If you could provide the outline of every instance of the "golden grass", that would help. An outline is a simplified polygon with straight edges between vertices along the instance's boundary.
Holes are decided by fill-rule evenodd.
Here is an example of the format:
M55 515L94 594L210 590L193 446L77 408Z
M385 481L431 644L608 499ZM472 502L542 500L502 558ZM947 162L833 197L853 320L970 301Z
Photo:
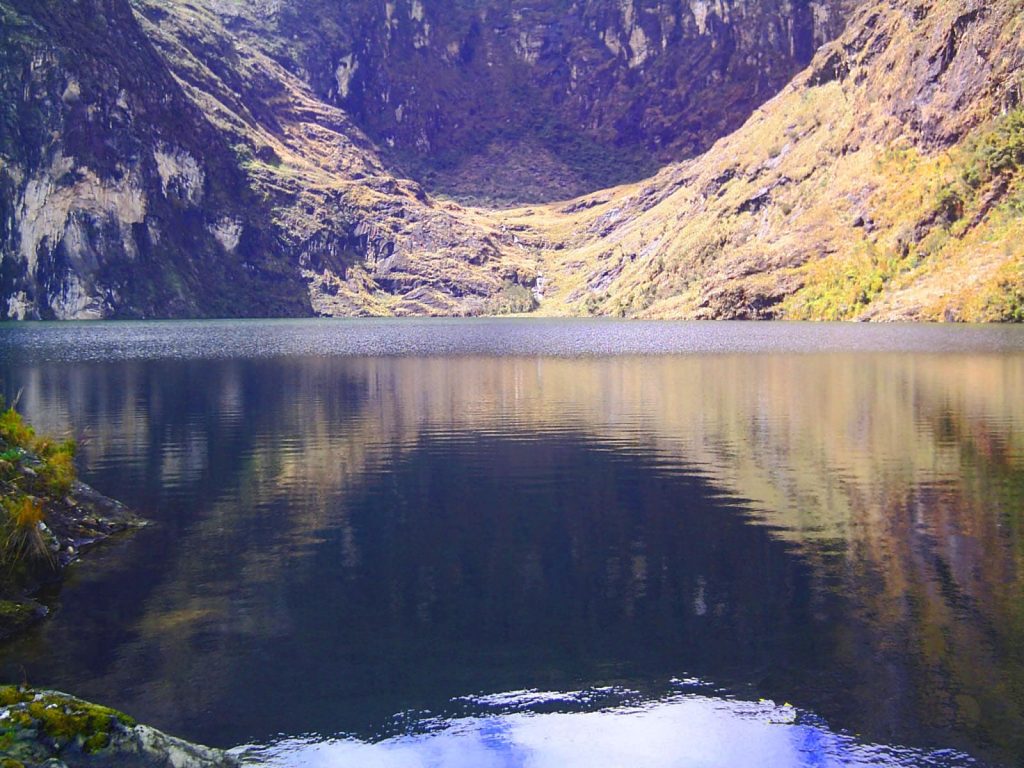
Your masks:
M16 410L10 408L0 412L0 529L0 561L10 569L18 567L22 564L41 561L52 562L52 555L44 535L47 502L63 500L73 487L76 477L74 462L76 447L74 441L55 441L38 435Z

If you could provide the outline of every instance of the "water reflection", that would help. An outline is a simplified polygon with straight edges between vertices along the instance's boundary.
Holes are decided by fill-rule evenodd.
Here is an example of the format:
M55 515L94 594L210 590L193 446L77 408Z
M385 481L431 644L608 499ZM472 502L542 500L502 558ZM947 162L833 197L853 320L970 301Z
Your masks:
M559 712L540 715L518 712L452 719L427 732L396 736L374 744L351 739L285 739L268 746L237 750L245 764L313 768L346 765L380 768L591 768L598 765L642 765L649 768L719 765L734 768L763 768L767 766L797 766L810 768L903 766L907 768L975 766L974 759L951 750L925 751L864 743L848 736L835 734L815 719L770 702L752 703L705 696L676 694L656 702L588 712ZM566 694L531 694L526 696L534 706L538 699L552 698L565 702Z
M100 488L127 500L161 524L93 556L58 597L56 618L24 641L0 649L2 672L110 702L172 731L225 746L309 733L389 740L372 757L483 738L490 721L451 707L465 693L625 684L651 702L618 721L606 710L512 720L513 743L551 727L603 734L614 723L704 722L746 733L721 700L668 699L658 686L682 672L713 680L746 698L789 701L873 742L961 748L997 763L1015 764L1024 753L1024 531L1024 354L975 353L735 354L646 357L245 357L48 363L8 350L3 383L42 427L82 437L82 471ZM452 724L438 736L406 738L392 714L426 710ZM851 762L841 737L819 728L820 738L836 740L830 760ZM343 738L328 754L365 748ZM781 727L778 743L790 744L797 732Z

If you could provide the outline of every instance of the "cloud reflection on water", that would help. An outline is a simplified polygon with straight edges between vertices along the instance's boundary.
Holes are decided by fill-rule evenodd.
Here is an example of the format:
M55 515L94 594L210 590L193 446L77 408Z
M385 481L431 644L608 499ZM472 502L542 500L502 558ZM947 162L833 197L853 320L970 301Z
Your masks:
M862 743L847 735L838 734L790 707L689 694L654 703L592 712L515 712L489 716L457 718L429 732L398 736L374 743L354 739L292 738L264 747L252 746L238 750L247 763L294 768L336 768L341 765L368 768L594 768L617 766L643 766L647 768L764 768L768 766L819 768L844 767L939 766L949 767L976 765L971 758L948 750L931 752Z

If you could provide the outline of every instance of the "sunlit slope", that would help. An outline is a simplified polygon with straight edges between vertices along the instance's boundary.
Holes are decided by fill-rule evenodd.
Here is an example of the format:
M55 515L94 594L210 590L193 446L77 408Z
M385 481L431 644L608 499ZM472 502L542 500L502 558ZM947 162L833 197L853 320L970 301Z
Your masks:
M810 67L734 134L718 142L705 156L668 168L646 183L601 192L567 205L521 209L505 219L541 252L539 270L547 282L546 312L659 317L716 318L899 319L988 321L1022 319L1024 290L1024 182L1024 116L1020 106L1024 77L1024 6L1017 0L981 3L964 0L871 3L852 19L843 37L819 51Z

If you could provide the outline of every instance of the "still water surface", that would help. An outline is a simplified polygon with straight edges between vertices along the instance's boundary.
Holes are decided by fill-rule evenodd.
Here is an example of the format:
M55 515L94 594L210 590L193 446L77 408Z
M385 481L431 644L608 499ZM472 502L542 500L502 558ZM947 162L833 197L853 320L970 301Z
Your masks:
M92 551L60 591L46 596L55 616L28 636L0 648L0 677L62 689L118 707L160 728L277 766L935 766L1024 765L1024 328L430 320L85 324L0 326L0 374L7 397L22 389L21 407L40 429L78 437L83 478L155 522L150 528Z

